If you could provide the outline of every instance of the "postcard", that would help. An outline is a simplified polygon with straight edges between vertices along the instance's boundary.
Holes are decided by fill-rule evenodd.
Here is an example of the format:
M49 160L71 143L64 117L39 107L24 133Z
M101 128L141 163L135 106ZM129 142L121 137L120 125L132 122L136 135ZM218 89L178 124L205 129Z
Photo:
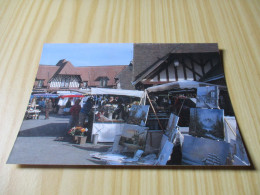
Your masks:
M166 44L156 43L97 43L67 44L44 44L40 63L31 94L18 135L8 160L7 164L36 165L82 165L90 167L108 167L126 166L151 167L192 166L219 167L223 166L232 167L248 167L253 166L251 162L239 129L229 96L222 61L222 56L217 43L206 43L182 44L170 43Z

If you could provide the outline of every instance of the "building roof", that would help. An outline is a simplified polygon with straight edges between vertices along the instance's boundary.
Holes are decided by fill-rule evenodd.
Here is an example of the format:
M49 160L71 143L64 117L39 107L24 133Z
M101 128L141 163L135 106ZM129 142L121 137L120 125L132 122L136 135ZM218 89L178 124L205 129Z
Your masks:
M59 68L58 66L52 65L41 65L40 63L37 74L36 79L43 80L44 80L44 86L46 86L50 78L51 79L55 73Z
M67 61L64 60L62 64L61 64L59 69L56 73L63 75L80 75L80 71L71 64L71 62Z
M77 67L77 69L80 73L80 75L82 79L82 81L88 81L88 86L97 86L99 85L99 81L98 78L105 77L109 78L108 79L107 84L108 86L115 85L115 76L123 70L127 65L118 65L114 66L95 66L81 67Z
M49 81L57 75L78 75L81 77L82 81L86 81L88 82L88 86L98 86L99 82L98 78L102 77L106 77L108 78L107 85L111 86L115 85L115 81L114 79L116 75L124 69L127 65L104 66L92 66L80 67L76 67L70 62L63 59L59 61L56 65L39 65L39 68L37 74L36 79L43 79L44 81L44 85L46 86Z
M208 44L202 43L187 44L173 43L140 43L136 43L134 44L133 69L133 81L137 79L140 75L141 74L152 65L161 60L162 59L166 58L166 56L170 54L187 53L210 53L219 52L218 45L217 43L206 43Z

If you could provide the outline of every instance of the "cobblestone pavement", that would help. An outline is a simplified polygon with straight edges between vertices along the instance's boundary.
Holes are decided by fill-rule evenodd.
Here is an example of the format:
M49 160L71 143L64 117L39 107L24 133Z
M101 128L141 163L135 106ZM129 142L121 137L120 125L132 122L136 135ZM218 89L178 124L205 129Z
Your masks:
M105 163L90 157L90 154L96 152L106 152L113 144L100 144L94 145L91 143L87 143L82 145L76 144L72 142L72 137L66 135L68 128L69 116L51 115L49 119L45 120L43 115L40 116L38 120L24 120L13 148L8 160L7 163L14 164L34 164L63 165L102 165ZM54 141L59 137L64 137L63 141Z

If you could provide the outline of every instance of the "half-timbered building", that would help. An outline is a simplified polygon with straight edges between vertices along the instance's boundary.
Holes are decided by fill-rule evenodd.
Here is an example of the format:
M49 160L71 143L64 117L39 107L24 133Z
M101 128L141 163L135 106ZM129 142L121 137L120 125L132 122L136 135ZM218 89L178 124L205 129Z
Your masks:
M224 78L224 74L219 51L218 45L213 43L211 44L150 44L142 43L140 44L134 44L133 54L134 52L133 60L127 69L126 67L117 77L117 85L123 88L127 88L144 89L151 86L161 84L178 81L187 80L209 82L216 82ZM129 86L129 81L133 85Z
M94 66L76 67L70 62L65 60L61 60L55 65L39 65L39 67L36 78L33 92L37 93L38 92L49 92L65 90L73 90L81 88L94 87L116 88L115 76L119 73L126 67L125 65L107 66Z

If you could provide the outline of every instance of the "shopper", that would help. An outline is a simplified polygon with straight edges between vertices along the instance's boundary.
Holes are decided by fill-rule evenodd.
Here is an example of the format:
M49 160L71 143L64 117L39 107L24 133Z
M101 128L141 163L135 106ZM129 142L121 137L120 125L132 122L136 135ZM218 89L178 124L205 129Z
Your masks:
M118 106L114 112L113 113L112 118L115 119L125 119L125 109L123 105L121 104L123 103L122 99L118 99L117 103L118 101Z
M70 111L71 115L69 123L69 129L78 125L79 121L79 113L81 109L81 106L79 105L80 103L80 99L78 99L75 101L75 105L71 107Z
M35 110L36 108L36 99L35 96L32 100L31 105L31 109Z
M46 103L45 110L45 119L49 119L49 112L52 111L52 100L50 99L48 99Z
M43 97L39 103L40 110L43 111L45 107L45 101Z
M88 98L88 99L81 109L79 115L79 126L83 127L84 125L84 123L86 119L91 112L92 106L93 106L93 102L91 98Z

